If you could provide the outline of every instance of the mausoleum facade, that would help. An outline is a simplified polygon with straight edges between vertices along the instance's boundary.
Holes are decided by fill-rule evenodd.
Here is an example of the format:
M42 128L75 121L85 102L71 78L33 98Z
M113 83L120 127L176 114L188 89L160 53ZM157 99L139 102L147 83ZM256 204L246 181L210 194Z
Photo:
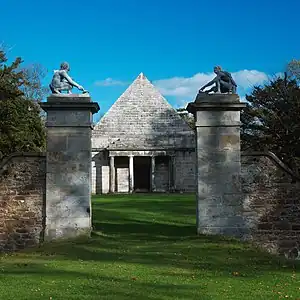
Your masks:
M146 77L141 73L111 107L94 128L92 135L92 192L97 194L114 193L149 192L194 192L196 188L195 170L196 172L195 133L179 114L167 101Z

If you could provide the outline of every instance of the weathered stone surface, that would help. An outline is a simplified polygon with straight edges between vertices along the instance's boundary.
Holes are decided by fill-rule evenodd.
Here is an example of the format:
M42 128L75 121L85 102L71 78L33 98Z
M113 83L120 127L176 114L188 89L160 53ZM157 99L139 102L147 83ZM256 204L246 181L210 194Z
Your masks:
M195 149L188 151L176 151L174 158L175 178L174 192L194 192L197 190L196 185L196 156Z
M92 149L102 151L108 151L110 156L157 156L174 155L174 160L173 177L172 181L173 189L177 191L185 191L190 192L195 191L195 165L194 161L195 151L195 135L193 131L189 126L151 83L142 73L136 79L113 105L95 127L92 136ZM108 157L99 159L101 155L94 155L94 159L97 171L94 174L102 177L98 179L93 178L93 182L98 182L100 185L95 189L103 194L104 190L102 189L109 181L109 174L102 172L103 167L108 166ZM168 191L169 184L168 171L163 166L157 166L156 170L154 174L156 190L164 191ZM117 177L117 181L122 179L122 182L116 183L116 191L124 189L121 187L129 185L129 178L126 176ZM172 154L167 152L172 150ZM125 168L129 168L128 164Z
M77 101L70 96L66 97L60 96L56 98L52 96L48 99L48 103L41 105L47 112L47 150L46 173L46 218L45 239L48 240L59 238L67 238L83 234L89 234L91 230L91 138L92 112L95 112L96 107L95 103L90 102L90 98L85 97L83 102Z
M258 245L273 253L278 253L287 254L293 247L297 248L300 254L300 193L300 187L298 179L292 184L292 176L287 173L280 165L280 161L273 158L276 156L266 153L249 153L242 155L242 169L241 176L243 195L243 212L245 221L250 231L248 238ZM300 259L299 255L296 259Z
M56 135L52 134L48 134L47 139L48 151L53 151L57 152L66 151L67 149L67 136ZM48 133L50 133L49 130Z
M116 177L117 187L117 191L121 193L128 193L129 191L129 179L128 181L129 175L129 169L125 167L118 167L120 168L116 168Z
M196 150L197 156L197 199L198 203L197 208L197 233L227 234L240 236L242 232L247 230L242 212L242 196L241 192L240 175L241 166L240 159L240 110L244 105L231 102L234 97L225 95L218 96L218 100L220 97L225 101L217 102L209 102L213 97L202 95L202 102L189 103L188 110L192 111L196 118L197 146Z
M238 111L197 111L197 117L196 115L197 121L196 126L221 126L234 125L239 126L240 124L240 112Z
M61 218L55 219L49 219L49 226L46 227L45 235L47 236L47 240L52 240L62 238L67 238L65 237L71 238L79 236L89 236L91 232L91 224L90 219L85 217L63 218L59 217Z
M89 218L90 214L89 213L90 206L89 199L85 196L87 195L79 196L78 197L77 190L75 194L69 194L61 195L60 198L52 198L54 206L48 206L46 211L47 215L51 215L51 219L56 220L61 218L62 219L67 218L65 219L80 218Z
M119 150L145 150L171 148L182 148L194 147L194 136L193 132L189 126L144 75L140 74L136 79L119 98L95 127L93 133L93 143L92 148L104 148L108 147L112 150L116 149Z
M60 111L54 110L56 111L49 111L47 117L47 126L56 126L61 125L61 126L65 125L72 126L80 126L87 125L89 126L91 124L92 114L85 111L77 110L79 111Z
M45 155L41 153L17 153L0 162L0 251L13 251L33 246L38 245L43 234L43 223L44 217L43 210L45 198Z
M48 151L47 154L47 162L50 163L55 163L59 168L59 163L65 164L65 168L70 162L73 163L82 163L87 159L89 159L91 155L90 151L86 150L80 151L80 149L77 153L77 151L68 152L70 151Z

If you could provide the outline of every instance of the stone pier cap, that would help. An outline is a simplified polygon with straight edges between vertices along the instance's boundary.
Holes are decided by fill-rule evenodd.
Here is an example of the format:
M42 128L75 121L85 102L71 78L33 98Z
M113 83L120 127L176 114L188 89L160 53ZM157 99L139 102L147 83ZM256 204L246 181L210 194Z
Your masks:
M203 111L205 110L210 111L214 110L223 111L221 110L228 111L239 111L246 107L246 103L240 102L239 96L236 94L213 94L199 93L196 98L194 102L190 102L186 108L186 110L190 113L194 114L198 111Z
M52 94L47 98L47 102L42 102L40 105L43 110L47 112L47 111L54 110L88 110L92 112L92 114L93 114L97 113L100 109L100 105L96 102L92 102L89 94Z

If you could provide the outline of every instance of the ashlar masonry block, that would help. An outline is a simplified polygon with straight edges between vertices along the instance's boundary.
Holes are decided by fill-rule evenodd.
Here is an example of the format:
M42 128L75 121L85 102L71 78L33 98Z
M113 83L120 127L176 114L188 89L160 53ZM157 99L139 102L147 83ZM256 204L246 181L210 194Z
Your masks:
M247 230L242 213L242 198L240 179L241 168L240 151L240 112L246 105L240 102L238 95L232 94L214 94L210 95L202 93L198 95L195 102L189 103L187 110L195 115L197 140L196 144L197 164L197 234L224 234L239 237L243 236Z
M89 236L92 228L91 219L91 189L90 185L91 177L91 143L92 115L100 110L99 105L95 102L91 102L91 98L86 94L80 95L72 94L70 95L62 94L49 96L46 102L40 105L47 113L47 120L46 124L47 130L46 171L46 217L45 240L54 240L60 238L71 238L83 235Z

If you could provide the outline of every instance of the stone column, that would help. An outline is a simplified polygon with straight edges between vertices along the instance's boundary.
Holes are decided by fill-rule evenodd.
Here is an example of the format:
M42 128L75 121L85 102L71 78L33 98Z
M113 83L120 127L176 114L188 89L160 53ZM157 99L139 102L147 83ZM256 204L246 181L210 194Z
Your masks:
M95 161L92 161L91 166L91 192L92 194L96 194L96 166Z
M115 171L114 156L110 156L110 193L114 193L115 191Z
M245 227L242 214L242 196L240 186L240 173L241 169L240 152L240 112L246 105L240 102L238 95L234 94L199 94L195 102L189 103L187 110L195 115L196 121L197 141L196 145L197 161L197 234L221 234L239 237L245 233Z
M151 156L151 192L154 192L156 188L155 185L155 156L153 156L155 155Z
M42 109L47 112L47 123L46 121L47 133L46 166L46 203L45 240L49 241L59 238L68 238L82 235L89 236L91 231L91 146L92 114L99 112L99 105L92 101L88 95L64 94L62 95L52 95L48 97L47 102L41 104Z
M134 189L134 164L133 157L134 159L133 155L130 155L129 158L129 192L132 193Z

